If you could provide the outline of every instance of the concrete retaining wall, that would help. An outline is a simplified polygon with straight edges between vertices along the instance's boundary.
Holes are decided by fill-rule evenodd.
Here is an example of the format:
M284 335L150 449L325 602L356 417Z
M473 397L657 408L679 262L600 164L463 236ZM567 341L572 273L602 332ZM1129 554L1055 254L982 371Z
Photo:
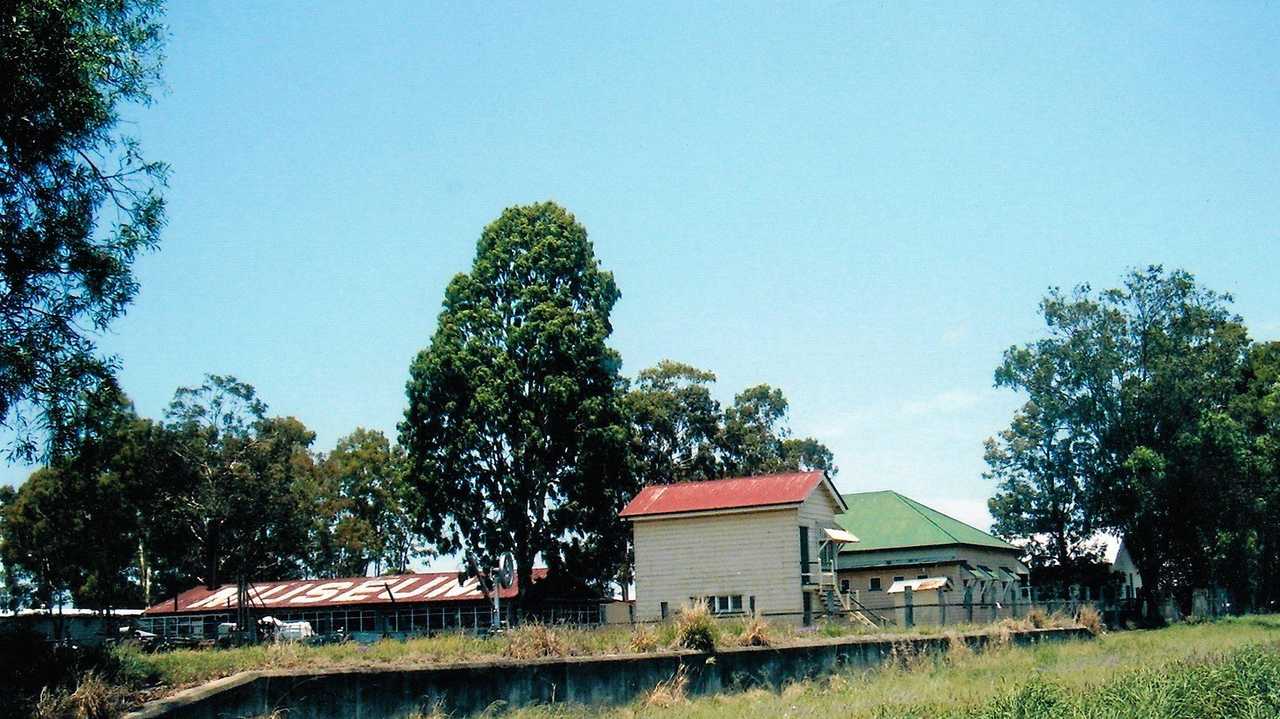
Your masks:
M667 652L625 656L560 658L522 662L506 661L464 663L404 668L368 668L319 671L251 671L206 684L151 703L125 719L225 719L261 716L286 708L288 719L394 719L438 704L455 716L477 713L498 702L509 707L558 702L594 705L625 703L645 693L684 667L688 694L695 695L759 686L778 688L786 682L816 677L843 668L870 668L882 664L894 653L944 652L948 646L946 637L849 637L814 641L785 647L728 649L709 655L692 652ZM1091 636L1084 629L1043 629L1014 633L1011 641L1020 644ZM963 635L968 644L978 649L989 641L986 634Z

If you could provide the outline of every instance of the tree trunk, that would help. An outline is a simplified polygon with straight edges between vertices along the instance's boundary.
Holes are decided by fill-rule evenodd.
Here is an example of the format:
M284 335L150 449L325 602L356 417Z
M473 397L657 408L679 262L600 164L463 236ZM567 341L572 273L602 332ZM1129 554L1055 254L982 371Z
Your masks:
M218 540L218 529L214 526L210 526L207 533L207 537L205 549L206 571L206 589L213 590L219 586L218 581L218 554L217 550Z

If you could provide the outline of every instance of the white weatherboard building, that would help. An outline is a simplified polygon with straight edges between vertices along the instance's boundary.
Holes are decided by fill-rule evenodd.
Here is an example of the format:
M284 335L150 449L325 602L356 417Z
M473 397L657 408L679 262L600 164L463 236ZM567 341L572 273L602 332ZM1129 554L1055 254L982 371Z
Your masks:
M814 471L645 487L619 514L632 523L635 554L636 619L643 622L664 619L689 602L706 602L716 614L759 614L809 625L836 583L834 559L841 544L857 540L837 525L836 516L847 510L844 501L824 472Z

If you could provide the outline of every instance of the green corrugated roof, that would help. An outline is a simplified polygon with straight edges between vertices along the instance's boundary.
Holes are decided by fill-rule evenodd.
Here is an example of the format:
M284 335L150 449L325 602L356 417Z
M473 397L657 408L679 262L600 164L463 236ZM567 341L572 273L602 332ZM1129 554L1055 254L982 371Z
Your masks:
M894 491L877 491L842 495L849 509L837 517L838 524L858 537L862 541L843 547L846 553L889 549L894 548L963 544L1005 549L1017 549L1011 545L989 534L939 512Z

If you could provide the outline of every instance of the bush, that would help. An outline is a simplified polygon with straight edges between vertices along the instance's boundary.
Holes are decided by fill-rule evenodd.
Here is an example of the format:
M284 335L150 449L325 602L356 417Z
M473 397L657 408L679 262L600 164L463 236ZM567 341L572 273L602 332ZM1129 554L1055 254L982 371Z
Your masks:
M715 619L706 605L701 603L681 606L676 619L676 646L708 653L714 652L718 635L718 627Z
M539 622L531 622L520 625L506 633L506 644L502 655L517 659L532 659L553 656L565 656L567 647L555 630Z
M121 714L127 706L127 697L124 689L111 686L95 673L90 672L82 677L74 692L69 693L60 689L44 688L32 708L31 715L34 719L113 719Z

